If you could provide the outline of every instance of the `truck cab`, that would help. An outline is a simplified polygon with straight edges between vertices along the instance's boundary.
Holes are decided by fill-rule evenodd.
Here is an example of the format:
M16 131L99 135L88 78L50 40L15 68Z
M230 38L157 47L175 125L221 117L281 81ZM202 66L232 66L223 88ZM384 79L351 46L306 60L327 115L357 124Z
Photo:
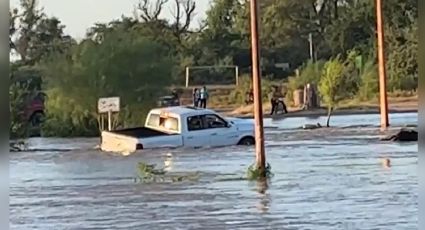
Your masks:
M212 110L192 107L178 106L176 107L160 108L151 110L148 115L144 127L112 131L110 132L106 131L102 132L102 140L101 149L105 151L121 151L133 152L139 149L146 149L172 147L213 147L233 145L250 145L254 144L254 123L250 120L227 118L223 117Z

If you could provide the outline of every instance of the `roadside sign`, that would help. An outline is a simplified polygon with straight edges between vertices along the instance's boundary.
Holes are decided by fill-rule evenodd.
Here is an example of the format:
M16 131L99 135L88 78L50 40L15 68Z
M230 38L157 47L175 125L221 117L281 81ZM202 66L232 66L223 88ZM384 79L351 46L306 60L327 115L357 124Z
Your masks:
M278 68L282 69L283 70L288 70L290 67L289 63L275 63L275 67Z
M98 112L100 113L119 112L120 110L120 98L118 97L110 97L108 98L100 98L98 101Z

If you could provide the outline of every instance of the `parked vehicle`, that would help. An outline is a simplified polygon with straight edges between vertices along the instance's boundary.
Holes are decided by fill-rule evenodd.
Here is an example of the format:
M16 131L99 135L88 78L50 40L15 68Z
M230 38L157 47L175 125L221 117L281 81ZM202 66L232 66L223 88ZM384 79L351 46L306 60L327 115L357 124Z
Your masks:
M171 96L166 96L160 97L158 101L157 102L157 106L160 107L167 107L180 106L180 102L179 98L177 98L173 95Z
M44 111L45 107L44 103L45 99L45 95L43 93L39 92L38 92L35 97L30 98L26 107L26 109L24 112L25 115L27 120L29 121L32 126L37 126L41 124L43 120L44 116Z
M101 134L101 150L111 152L131 153L141 149L148 149L172 147L213 147L235 145L252 145L255 143L254 134L254 125L252 120L239 119L235 118L224 118L212 110L192 107L180 106L175 107L161 108L151 110L148 115L144 127L135 128L111 131L103 131Z
M42 81L40 76L31 74L27 72L26 74L22 74L14 76L11 80L11 84L16 84L22 88L25 92L23 97L24 97L22 109L19 113L22 118L29 122L32 127L38 127L43 120L44 116L45 104L44 106L46 96L41 90Z

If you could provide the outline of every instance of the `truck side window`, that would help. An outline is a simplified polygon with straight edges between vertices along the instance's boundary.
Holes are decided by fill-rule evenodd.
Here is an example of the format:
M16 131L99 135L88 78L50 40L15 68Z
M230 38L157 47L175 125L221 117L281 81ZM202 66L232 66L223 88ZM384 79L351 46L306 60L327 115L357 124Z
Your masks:
M191 116L193 117L188 117L187 120L188 127L188 131L192 131L201 130L203 129L202 120L203 119L199 116Z
M214 114L209 114L204 116L205 123L207 126L207 128L225 128L227 126L227 122L220 117Z
M160 120L160 116L157 114L150 114L148 120L147 125L152 126L150 127L155 127L159 126Z

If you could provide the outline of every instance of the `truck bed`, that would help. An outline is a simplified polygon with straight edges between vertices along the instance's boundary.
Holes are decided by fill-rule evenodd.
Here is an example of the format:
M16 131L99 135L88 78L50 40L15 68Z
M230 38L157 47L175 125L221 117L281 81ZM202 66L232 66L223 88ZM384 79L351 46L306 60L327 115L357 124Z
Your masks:
M128 136L136 138L141 138L154 137L163 136L174 135L159 131L144 127L138 127L136 128L132 128L119 130L111 131L111 133L113 133Z

